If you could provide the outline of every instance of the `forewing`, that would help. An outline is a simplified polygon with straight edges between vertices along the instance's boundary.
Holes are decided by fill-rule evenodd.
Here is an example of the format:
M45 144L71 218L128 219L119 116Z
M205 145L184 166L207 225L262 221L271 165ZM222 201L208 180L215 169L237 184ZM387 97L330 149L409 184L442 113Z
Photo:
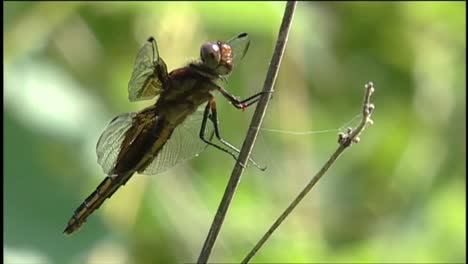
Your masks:
M100 164L105 174L110 174L116 164L117 159L121 148L121 145L125 137L125 132L132 126L133 118L137 115L133 111L128 113L124 113L114 118L106 127L100 137L98 141L96 149L98 164Z
M132 75L128 85L129 99L131 101L147 100L152 98L159 94L163 87L163 80L167 74L167 69L166 65L159 55L156 42L154 38L150 37L146 42L139 52L136 59Z
M249 37L247 33L241 33L225 42L231 46L233 59L232 58L233 65L233 69L235 69L242 60L247 52L249 47L250 43ZM230 74L222 75L218 76L221 78L214 80L215 84L221 87L223 87L228 80L229 76L233 71L232 70Z
M204 107L202 107L191 115L181 124L175 129L171 137L156 157L145 169L141 174L152 175L160 173L174 166L182 161L190 159L196 156L204 150L208 145L199 138L199 133L203 117L203 111ZM214 128L211 122L208 120L205 134L207 139L212 139L214 132Z

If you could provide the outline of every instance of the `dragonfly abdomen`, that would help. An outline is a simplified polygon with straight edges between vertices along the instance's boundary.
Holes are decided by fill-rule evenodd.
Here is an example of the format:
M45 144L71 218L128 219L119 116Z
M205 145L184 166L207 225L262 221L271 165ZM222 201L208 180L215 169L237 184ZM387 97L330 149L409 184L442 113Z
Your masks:
M93 193L87 197L84 201L75 211L73 215L68 222L67 226L63 232L67 234L70 234L78 230L80 227L95 210L97 210L106 199L111 197L119 187L123 185L130 179L134 172L132 171L127 173L120 175L107 176L99 185Z

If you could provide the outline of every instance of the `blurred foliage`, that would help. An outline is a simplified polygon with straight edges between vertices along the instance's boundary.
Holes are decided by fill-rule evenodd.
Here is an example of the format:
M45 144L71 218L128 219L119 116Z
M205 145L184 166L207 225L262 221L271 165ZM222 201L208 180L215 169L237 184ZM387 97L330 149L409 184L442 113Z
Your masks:
M263 126L267 128L294 131L332 131L307 135L261 131L255 150L255 157L269 168L265 173L248 167L234 199L210 260L214 262L239 262L336 147L337 129L345 127L359 112L365 82L372 80L376 87L374 125L364 132L360 143L349 149L255 257L253 262L419 262L466 263L465 143L466 123L466 6L465 2L299 2L273 98ZM4 2L4 20L4 256L5 263L167 263L196 261L234 163L230 157L210 148L198 157L156 177L135 176L94 214L77 234L66 236L61 233L73 211L104 177L95 157L95 144L103 128L113 116L126 111L137 111L154 102L131 103L127 101L127 85L138 50L150 34L157 39L160 52L171 70L197 57L200 45L206 40L227 39L242 31L250 33L251 45L247 55L231 77L227 89L243 98L261 89L271 56L284 8L282 2ZM240 146L254 109L239 112L218 96L222 132L225 138Z

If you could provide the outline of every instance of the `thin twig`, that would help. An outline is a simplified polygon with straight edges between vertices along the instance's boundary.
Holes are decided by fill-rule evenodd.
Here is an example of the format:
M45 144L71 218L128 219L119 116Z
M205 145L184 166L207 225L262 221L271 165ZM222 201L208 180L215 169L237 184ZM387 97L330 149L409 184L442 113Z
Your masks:
M247 164L247 162L258 134L258 129L261 125L272 93L274 84L277 76L287 40L292 19L296 5L296 1L288 1L285 10L276 45L270 64L263 88L264 94L259 101L252 119L248 132L237 161L234 167L230 178L206 239L197 262L198 263L205 263L207 262L223 222L227 211L243 172L245 168L243 164Z
M329 159L316 175L311 180L294 200L273 224L256 245L247 255L241 263L248 263L250 260L285 219L314 186L318 181L328 170L331 166L343 152L348 147L353 143L358 143L360 134L365 128L367 124L372 124L371 116L375 106L370 101L371 96L374 91L374 87L372 82L365 85L365 93L363 107L362 117L361 121L355 129L349 128L348 129L347 133L339 133L338 138L339 146Z

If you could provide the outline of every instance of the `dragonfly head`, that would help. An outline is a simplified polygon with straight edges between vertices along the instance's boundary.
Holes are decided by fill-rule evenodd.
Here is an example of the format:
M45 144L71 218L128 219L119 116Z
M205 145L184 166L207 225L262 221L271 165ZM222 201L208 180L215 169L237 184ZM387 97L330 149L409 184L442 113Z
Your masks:
M232 62L233 55L232 54L232 49L230 45L226 43L218 41L219 42L207 42L202 45L200 51L200 55L202 63L205 67L220 75L225 75L231 72L233 67Z

